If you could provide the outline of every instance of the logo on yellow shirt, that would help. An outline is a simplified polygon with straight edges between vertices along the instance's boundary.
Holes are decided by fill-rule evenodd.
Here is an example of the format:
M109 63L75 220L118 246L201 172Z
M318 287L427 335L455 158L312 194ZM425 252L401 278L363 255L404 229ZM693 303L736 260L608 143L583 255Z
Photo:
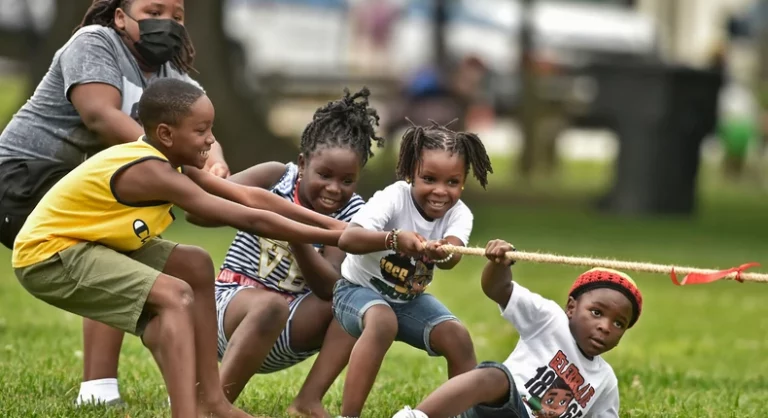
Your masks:
M150 237L150 233L149 228L144 221L140 219L133 220L133 230L137 237L141 240L142 244L146 243L146 242Z

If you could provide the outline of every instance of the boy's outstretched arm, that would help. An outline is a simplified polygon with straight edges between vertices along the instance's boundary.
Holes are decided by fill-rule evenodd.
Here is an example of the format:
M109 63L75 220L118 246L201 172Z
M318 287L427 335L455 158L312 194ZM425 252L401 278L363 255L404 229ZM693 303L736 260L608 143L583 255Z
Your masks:
M247 187L256 187L264 189L268 189L277 182L278 182L285 172L285 164L278 162L264 162L256 165L228 177L227 181ZM186 212L186 217L187 221L195 225L205 227L216 227L220 225L192 215Z
M514 251L514 247L510 244L502 240L493 240L488 242L485 253L487 258L489 259L482 273L481 282L484 293L503 308L507 306L513 290L512 274L510 266L514 261L504 258L505 252Z
M155 201L164 201L169 202L196 216L246 231L263 237L286 241L306 243L318 243L336 246L341 231L323 229L302 224L266 210L253 209L206 192L188 177L173 169L167 162L157 159L149 159L129 167L113 179L113 191L121 202L141 203Z
M184 166L185 173L189 178L206 192L249 207L274 212L292 220L329 229L342 229L346 228L346 223L318 213L291 202L269 191L256 187L247 187L219 178L199 169ZM204 221L214 221L211 217L195 214L195 216L201 217Z

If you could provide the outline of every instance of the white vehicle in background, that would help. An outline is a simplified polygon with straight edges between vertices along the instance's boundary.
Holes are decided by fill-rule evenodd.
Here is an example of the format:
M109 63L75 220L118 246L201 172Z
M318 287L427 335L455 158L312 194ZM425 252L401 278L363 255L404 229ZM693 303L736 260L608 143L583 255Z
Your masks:
M279 72L297 75L344 74L349 57L349 10L357 0L229 0L227 21L231 36L242 43L253 71L260 74ZM653 21L620 1L565 1L535 0L532 19L537 46L548 61L565 65L579 65L595 55L610 55L643 57L654 56L657 52L657 31ZM521 5L520 0L449 0L448 20L445 33L448 52L455 57L477 55L495 72L502 74L515 72L518 53L517 35L520 29ZM397 0L403 8L401 18L396 24L390 52L393 69L398 73L409 73L432 62L432 0Z
M349 60L349 9L360 0L225 0L225 25L231 37L240 42L254 75L277 73L300 75L345 74ZM535 0L533 15L537 43L549 61L576 64L595 54L616 54L626 56L648 56L656 53L657 32L653 21L625 4L630 0ZM520 0L447 0L449 5L446 42L449 53L457 57L473 54L481 57L494 72L502 74L514 71L518 53L517 35L521 18ZM393 69L400 73L408 73L432 62L432 28L431 11L434 0L381 0L395 2L401 5L403 12L395 28L391 56ZM54 0L0 0L0 30L29 30L29 22L35 32L45 31L56 14Z

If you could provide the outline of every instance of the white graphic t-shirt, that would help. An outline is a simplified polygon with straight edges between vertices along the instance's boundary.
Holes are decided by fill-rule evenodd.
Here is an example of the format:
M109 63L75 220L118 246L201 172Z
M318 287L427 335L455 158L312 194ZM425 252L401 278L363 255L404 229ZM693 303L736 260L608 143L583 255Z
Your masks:
M436 240L451 236L458 237L466 246L471 233L473 222L473 215L467 206L460 200L441 218L429 221L420 214L411 195L411 185L403 181L398 181L375 194L352 218L350 222L372 231L390 231L394 229L417 232L428 240ZM387 250L362 255L348 254L341 267L342 276L351 282L374 289L383 295L388 302L403 303L413 299L424 291L432 279L434 264L425 259L416 259Z
M540 416L566 418L589 417L601 418L618 417L619 396L617 379L611 366L599 356L590 359L583 355L569 329L569 321L564 311L556 302L546 299L515 282L511 298L501 314L519 331L520 337L517 345L504 364L512 373L519 393L538 399L542 406L542 413L535 415L527 403L526 407L532 416Z

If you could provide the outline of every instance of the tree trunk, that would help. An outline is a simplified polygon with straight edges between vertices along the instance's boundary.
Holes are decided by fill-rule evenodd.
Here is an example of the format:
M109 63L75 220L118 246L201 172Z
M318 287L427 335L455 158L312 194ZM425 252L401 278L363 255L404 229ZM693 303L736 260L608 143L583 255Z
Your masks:
M519 34L520 55L519 62L519 73L521 81L521 89L520 118L523 143L522 151L520 156L519 173L523 179L528 179L533 173L537 161L538 147L536 139L538 105L536 88L537 82L534 66L533 24L532 20L534 0L524 0L521 4L521 30Z
M27 99L32 94L50 66L54 54L62 46L64 41L69 38L75 26L79 24L85 12L92 2L91 0L57 0L55 6L56 14L47 32L43 33L36 33L33 26L31 13L28 11L24 19L28 22L25 29L16 31L0 29L0 56L24 62L26 70L29 94L23 100Z
M238 45L225 34L223 23L225 2L221 0L212 0L203 2L197 2L186 10L186 25L197 51L195 66L199 73L190 75L200 82L216 107L216 120L214 130L224 149L226 158L232 172L240 171L257 163L267 161L287 161L295 159L299 149L288 140L276 137L269 129L267 123L267 105L259 100L259 95L251 90L245 80L245 63Z

